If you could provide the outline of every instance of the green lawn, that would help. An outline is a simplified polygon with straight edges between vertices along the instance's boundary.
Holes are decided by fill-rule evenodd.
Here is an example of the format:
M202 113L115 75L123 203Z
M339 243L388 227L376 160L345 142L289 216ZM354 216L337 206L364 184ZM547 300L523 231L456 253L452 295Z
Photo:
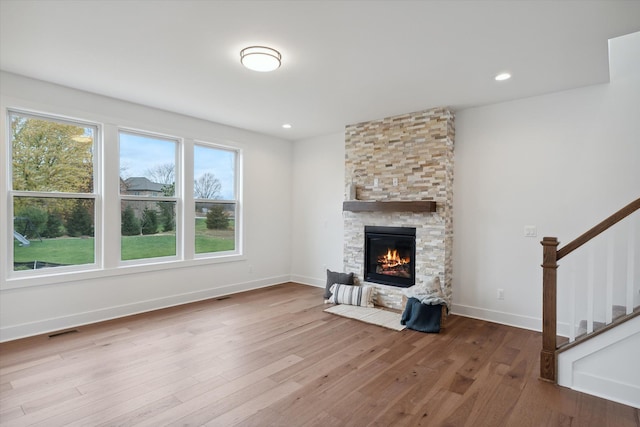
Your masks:
M94 262L94 238L58 238L54 239L33 240L29 246L20 246L18 242L14 239L14 259L15 263L36 261L67 265L74 265L89 264ZM158 234L154 235L132 236L123 236L121 245L122 259L127 260L171 256L176 255L176 241L175 234ZM233 229L223 230L207 230L204 219L196 219L195 249L197 254L212 252L229 251L235 249L235 234Z
M195 234L195 250L196 254L211 252L230 251L235 249L235 239L234 222L230 220L230 228L225 230L210 230L206 228L206 218L196 218Z
M53 239L33 240L29 246L19 246L18 242L14 239L14 262L24 262L41 261L59 264L70 264L74 265L94 263L94 238L59 238Z
M176 255L176 239L174 234L158 234L154 235L128 236L123 236L121 242L121 250L122 260L128 260L159 257L172 256Z

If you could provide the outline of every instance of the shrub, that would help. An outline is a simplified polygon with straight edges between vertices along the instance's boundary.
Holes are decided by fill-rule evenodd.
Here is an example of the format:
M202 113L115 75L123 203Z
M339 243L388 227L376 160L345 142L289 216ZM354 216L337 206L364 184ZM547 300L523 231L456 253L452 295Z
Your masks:
M82 200L77 200L74 205L74 207L66 223L67 234L72 237L87 236L93 236L93 220L92 216Z
M47 218L47 212L31 205L28 205L16 212L16 217L14 221L14 228L20 233L30 238L34 238L42 234L46 228Z
M208 229L227 229L229 226L229 220L224 210L223 206L219 205L213 205L209 210L207 214L206 223Z
M158 207L160 211L160 220L164 232L171 231L175 229L175 217L174 204L171 202L159 202Z
M134 210L131 206L127 206L121 215L121 235L126 236L139 235L141 232L140 222L135 216Z
M141 227L143 235L156 234L158 231L158 220L157 215L155 211L148 208L145 208L142 215Z
M61 216L58 214L53 213L49 213L47 219L46 226L45 230L41 233L42 237L49 238L54 238L62 236L64 232L63 222Z

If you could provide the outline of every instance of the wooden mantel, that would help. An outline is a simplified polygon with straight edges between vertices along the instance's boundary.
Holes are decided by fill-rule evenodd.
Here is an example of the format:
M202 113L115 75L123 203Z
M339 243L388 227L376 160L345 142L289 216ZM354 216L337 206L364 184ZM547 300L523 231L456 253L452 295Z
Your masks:
M436 212L436 201L368 201L352 200L352 201L343 201L343 211L360 212Z

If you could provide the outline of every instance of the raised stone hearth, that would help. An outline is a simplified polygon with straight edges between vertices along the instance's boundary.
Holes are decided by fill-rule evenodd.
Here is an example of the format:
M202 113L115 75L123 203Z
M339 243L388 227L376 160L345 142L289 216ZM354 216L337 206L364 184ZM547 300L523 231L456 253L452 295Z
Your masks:
M364 226L416 227L416 283L420 283L427 277L439 275L446 296L451 297L452 249L453 238L452 203L454 131L454 116L448 109L438 108L347 126L345 132L345 156L346 186L351 184L356 186L357 199L361 201L435 201L435 211L418 209L408 211L398 204L391 209L362 208L344 211L344 270L354 273L361 282L364 272ZM402 289L392 286L368 283L377 288L375 304L396 309L402 309ZM354 206L346 202L344 206Z

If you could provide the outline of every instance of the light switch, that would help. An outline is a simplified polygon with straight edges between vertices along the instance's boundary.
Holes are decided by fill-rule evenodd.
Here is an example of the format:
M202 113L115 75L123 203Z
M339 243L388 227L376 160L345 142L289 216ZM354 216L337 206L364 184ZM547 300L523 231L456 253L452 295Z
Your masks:
M527 237L537 237L537 231L536 226L528 225L524 227L524 236Z

